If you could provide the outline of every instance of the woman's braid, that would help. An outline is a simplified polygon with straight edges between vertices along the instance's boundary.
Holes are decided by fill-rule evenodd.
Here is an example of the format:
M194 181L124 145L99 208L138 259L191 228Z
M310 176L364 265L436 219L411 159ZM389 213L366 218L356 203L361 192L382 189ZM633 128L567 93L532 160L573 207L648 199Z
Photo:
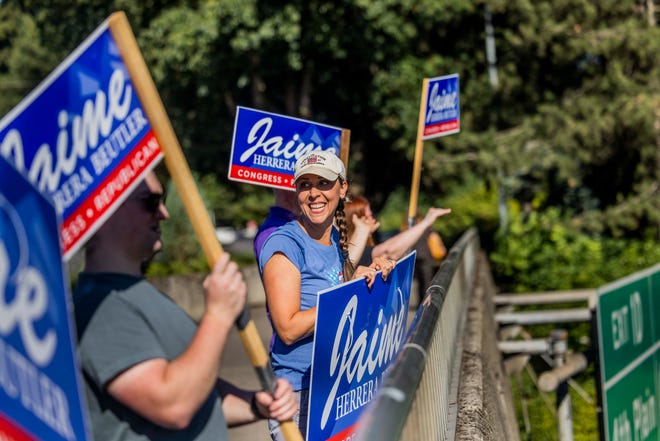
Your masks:
M344 201L342 198L339 202L335 215L336 223L339 230L340 238L340 246L344 262L343 272L345 281L351 280L355 271L355 267L349 256L348 249L349 241L348 228L344 208Z

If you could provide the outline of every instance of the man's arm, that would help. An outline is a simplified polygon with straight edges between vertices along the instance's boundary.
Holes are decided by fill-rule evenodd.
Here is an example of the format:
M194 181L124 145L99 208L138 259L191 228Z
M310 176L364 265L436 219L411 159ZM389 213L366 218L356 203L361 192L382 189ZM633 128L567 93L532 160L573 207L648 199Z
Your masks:
M202 404L208 397L216 383L222 352L225 346L228 334L245 303L246 293L245 283L236 264L230 261L229 255L224 252L204 282L206 301L206 310L195 334L187 349L177 358L171 361L160 358L144 361L124 371L107 384L108 393L120 402L156 424L166 427L178 429L188 425Z
M289 382L278 378L274 395L264 391L250 391L241 389L219 378L217 384L218 391L222 398L222 407L228 426L238 426L266 418L276 419L280 421L290 420L295 414L298 408L296 396Z

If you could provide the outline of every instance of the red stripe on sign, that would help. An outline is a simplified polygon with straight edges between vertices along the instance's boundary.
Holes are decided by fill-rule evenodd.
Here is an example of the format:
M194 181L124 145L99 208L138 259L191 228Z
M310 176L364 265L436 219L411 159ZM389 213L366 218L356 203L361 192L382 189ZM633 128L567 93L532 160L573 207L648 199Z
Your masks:
M356 424L355 424L351 426L350 426L341 432L334 435L326 440L327 441L348 441L352 440L352 439L355 434Z
M259 169L242 166L232 165L230 171L230 179L246 182L250 182L275 186L280 186L294 188L293 183L293 174L280 173L276 172L266 171Z
M98 186L62 224L61 235L63 249L65 254L98 222L109 209L114 208L115 203L123 193L151 164L162 156L160 147L151 129L143 138L129 153L121 162L117 164L108 177L102 182Z
M34 438L17 426L8 420L0 413L0 440L7 441L38 441Z
M459 125L458 119L453 121L445 122L433 125L427 126L425 127L423 136L426 136L445 132L458 129Z

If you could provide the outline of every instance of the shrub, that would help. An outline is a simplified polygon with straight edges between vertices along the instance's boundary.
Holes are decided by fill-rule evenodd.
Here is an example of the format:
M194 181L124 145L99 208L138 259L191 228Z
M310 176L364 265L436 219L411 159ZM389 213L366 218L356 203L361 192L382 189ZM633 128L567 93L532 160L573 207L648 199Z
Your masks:
M496 236L496 246L490 257L495 280L501 289L513 292L524 292L588 288L594 288L648 267L660 261L660 249L654 240L618 239L589 235L571 227L569 222L562 218L558 210L553 208L540 212L533 211L527 214L516 212L514 206L514 212L510 217L509 230Z

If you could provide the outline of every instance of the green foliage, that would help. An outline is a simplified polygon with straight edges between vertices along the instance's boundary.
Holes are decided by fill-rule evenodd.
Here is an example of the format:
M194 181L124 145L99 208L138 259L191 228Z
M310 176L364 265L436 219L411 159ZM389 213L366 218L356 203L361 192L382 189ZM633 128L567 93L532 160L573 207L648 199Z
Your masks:
M555 441L559 439L557 421L555 416L556 408L556 394L539 391L535 385L535 380L541 372L551 369L543 362L533 359L526 369L519 374L515 374L510 377L518 425L521 429L520 436L522 441ZM582 375L574 378L575 383L582 393L578 393L576 388L568 387L571 398L573 427L573 439L577 441L592 441L598 439L598 429L596 409L595 405L596 399L595 383L592 375ZM526 428L524 406L529 423L529 433ZM586 392L586 397L581 394Z
M204 190L209 202L209 206L213 208L217 225L231 226L238 229L244 228L248 220L256 220L260 222L268 215L268 207L273 204L272 190L268 188L258 186L248 185L237 186L228 188L220 184L214 176L210 175L206 175L200 182Z
M0 3L0 52L0 111L7 111L114 10L125 9L192 169L202 176L215 176L223 204L212 206L220 222L233 225L265 213L269 191L225 180L236 106L245 105L351 129L350 172L354 184L380 208L394 190L409 186L415 145L422 78L458 72L461 86L461 133L425 142L420 198L444 200L458 188L472 185L474 176L521 204L541 200L538 210L555 207L590 234L621 238L651 239L660 237L659 157L660 145L660 41L659 28L648 26L644 9L632 0L594 4L588 0L463 2L454 0L395 1L387 0L314 1L152 0L145 2L86 0L41 2L18 0ZM492 15L499 83L490 84L484 50L484 11L487 6ZM248 210L232 208L249 202ZM398 210L405 211L405 198Z
M422 194L418 202L417 213L423 216L431 206L452 209L452 213L439 218L434 225L434 229L441 234L446 245L450 246L456 240L471 226L476 226L480 233L482 247L489 251L492 247L492 238L495 234L499 224L496 199L497 195L495 189L487 187L483 181L476 179L472 179L463 186L455 187L451 193L446 196ZM409 205L408 200L410 196L404 188L399 188L391 193L376 216L381 224L378 232L385 233L400 230L407 222Z
M399 188L391 193L385 202L382 209L374 214L380 223L379 231L398 231L407 223L408 209L407 201L409 196L406 192L404 188Z
M500 286L506 291L521 292L586 288L594 288L660 262L660 251L655 240L622 240L589 235L567 225L557 209L552 208L542 212L532 211L528 213L514 212L507 231L499 234L496 240L496 249L489 256L495 273L499 275Z
M35 87L46 74L47 70L44 65L48 66L50 62L54 61L49 51L40 44L41 33L34 19L28 14L22 12L11 3L0 8L0 115L4 115L31 89Z
M474 226L478 229L482 248L486 250L492 250L492 240L499 226L499 219L497 209L497 189L488 185L483 181L473 177L461 186L457 186L446 196L437 196L429 201L432 206L451 208L452 213L439 219L435 225L436 230L450 243L457 238L470 227Z
M569 389L571 396L572 403L574 439L576 441L591 441L597 439L598 429L598 416L596 410L596 403L597 399L596 384L594 378L593 371L581 374L574 379L577 383L586 393L590 401L587 401L583 396L579 394L572 388Z
M169 274L194 273L208 270L208 266L201 247L177 190L174 182L170 181L166 187L167 197L166 204L170 219L161 222L162 239L164 244L163 249L151 264L148 270L148 275L152 276ZM206 200L204 188L202 187L199 192L206 207L208 207ZM213 219L213 214L209 213L210 218Z

